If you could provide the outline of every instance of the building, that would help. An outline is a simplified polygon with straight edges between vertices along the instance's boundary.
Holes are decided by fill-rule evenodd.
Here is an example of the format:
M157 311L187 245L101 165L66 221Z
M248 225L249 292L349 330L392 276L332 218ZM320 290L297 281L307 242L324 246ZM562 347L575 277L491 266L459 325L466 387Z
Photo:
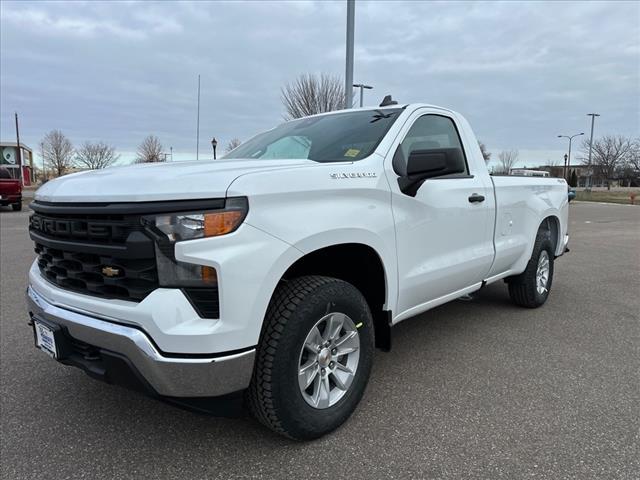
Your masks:
M0 152L1 156L0 161L0 165L1 165L7 168L13 178L20 178L20 167L19 163L21 158L23 185L32 185L34 168L33 163L34 162L32 149L20 142L20 150L21 156L19 159L17 144L16 142L0 142Z
M573 172L576 172L577 183L576 187L585 188L588 184L589 173L591 173L592 182L591 187L607 187L607 180L605 176L598 165L593 165L590 167L585 164L580 164L578 165L569 165L567 168L567 181L570 181ZM536 170L548 172L550 177L562 178L564 174L564 167L560 165L556 165L550 166L545 166L537 167ZM616 186L619 182L614 179L609 179L610 186Z
M607 187L607 180L606 175L604 175L598 165L586 165L582 164L580 165L570 165L568 168L568 176L571 178L572 172L576 171L577 183L577 187L587 187L589 183L588 179L591 173L591 187ZM618 182L613 179L609 179L610 186L617 186Z

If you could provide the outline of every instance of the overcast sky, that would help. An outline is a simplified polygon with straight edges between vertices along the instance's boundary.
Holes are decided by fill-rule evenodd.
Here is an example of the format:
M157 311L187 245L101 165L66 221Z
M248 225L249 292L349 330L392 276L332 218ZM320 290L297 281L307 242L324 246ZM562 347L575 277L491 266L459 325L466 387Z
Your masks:
M172 145L176 159L195 158L197 75L202 76L200 156L210 155L212 135L224 146L233 136L243 139L283 121L279 87L304 72L325 72L344 76L346 2L272 2L190 3L8 2L0 2L0 127L2 141L15 141L13 111L18 111L21 121L21 140L35 149L42 136L51 129L60 129L76 144L100 140L112 143L127 161L143 138L151 132L159 137L166 148ZM391 94L400 102L425 102L456 109L469 119L476 133L494 154L503 149L520 149L521 165L560 161L566 146L556 135L589 132L589 112L597 111L596 134L640 135L640 2L498 2L494 3L372 2L356 1L354 81L371 84L376 88L365 93L366 104L377 105L385 94Z

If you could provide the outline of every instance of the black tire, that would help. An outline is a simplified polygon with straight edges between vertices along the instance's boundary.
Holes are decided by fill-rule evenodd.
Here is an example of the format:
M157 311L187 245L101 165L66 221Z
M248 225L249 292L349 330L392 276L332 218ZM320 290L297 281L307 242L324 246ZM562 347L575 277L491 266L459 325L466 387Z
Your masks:
M548 230L539 230L536 239L531 257L524 272L507 280L509 293L511 300L517 305L528 308L537 308L545 303L549 295L552 285L554 269L554 246ZM537 277L538 262L544 250L548 256L549 260L549 270L548 279L546 285L546 291L543 293L538 292L536 281Z
M283 282L277 289L269 305L258 346L253 378L247 394L250 408L255 417L262 423L279 434L298 440L310 440L331 432L345 422L356 408L366 388L373 360L374 338L373 322L369 307L364 297L353 285L335 278L316 276L305 276ZM351 385L337 403L325 409L316 409L305 401L298 385L298 372L300 351L307 335L321 318L332 312L345 313L357 325L362 324L357 330L360 342L359 362Z
M13 211L21 211L22 209L22 203L20 202L21 203L16 203L12 204L12 207Z

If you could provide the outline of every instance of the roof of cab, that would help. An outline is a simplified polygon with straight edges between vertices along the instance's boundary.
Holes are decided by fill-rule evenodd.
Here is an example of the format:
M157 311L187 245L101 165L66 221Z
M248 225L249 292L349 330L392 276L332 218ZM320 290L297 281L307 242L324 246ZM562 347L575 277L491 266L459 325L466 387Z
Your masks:
M347 109L336 110L328 112L324 112L299 118L310 118L320 116L331 115L345 113L348 111L375 111L396 110L400 109L405 110L414 110L420 108L430 108L444 111L450 113L455 114L456 112L447 108L424 103L418 103L400 104L394 105L390 105L382 107L369 106ZM298 120L298 118L292 119L290 121Z

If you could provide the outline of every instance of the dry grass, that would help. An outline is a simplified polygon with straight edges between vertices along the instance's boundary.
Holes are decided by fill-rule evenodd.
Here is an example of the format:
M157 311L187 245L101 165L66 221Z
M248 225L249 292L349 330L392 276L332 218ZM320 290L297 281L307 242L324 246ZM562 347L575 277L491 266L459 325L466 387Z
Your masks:
M635 190L615 191L602 190L589 192L584 190L580 191L576 191L576 200L583 201L589 201L623 204L631 204L630 193L636 192L635 205L640 205L640 189Z

